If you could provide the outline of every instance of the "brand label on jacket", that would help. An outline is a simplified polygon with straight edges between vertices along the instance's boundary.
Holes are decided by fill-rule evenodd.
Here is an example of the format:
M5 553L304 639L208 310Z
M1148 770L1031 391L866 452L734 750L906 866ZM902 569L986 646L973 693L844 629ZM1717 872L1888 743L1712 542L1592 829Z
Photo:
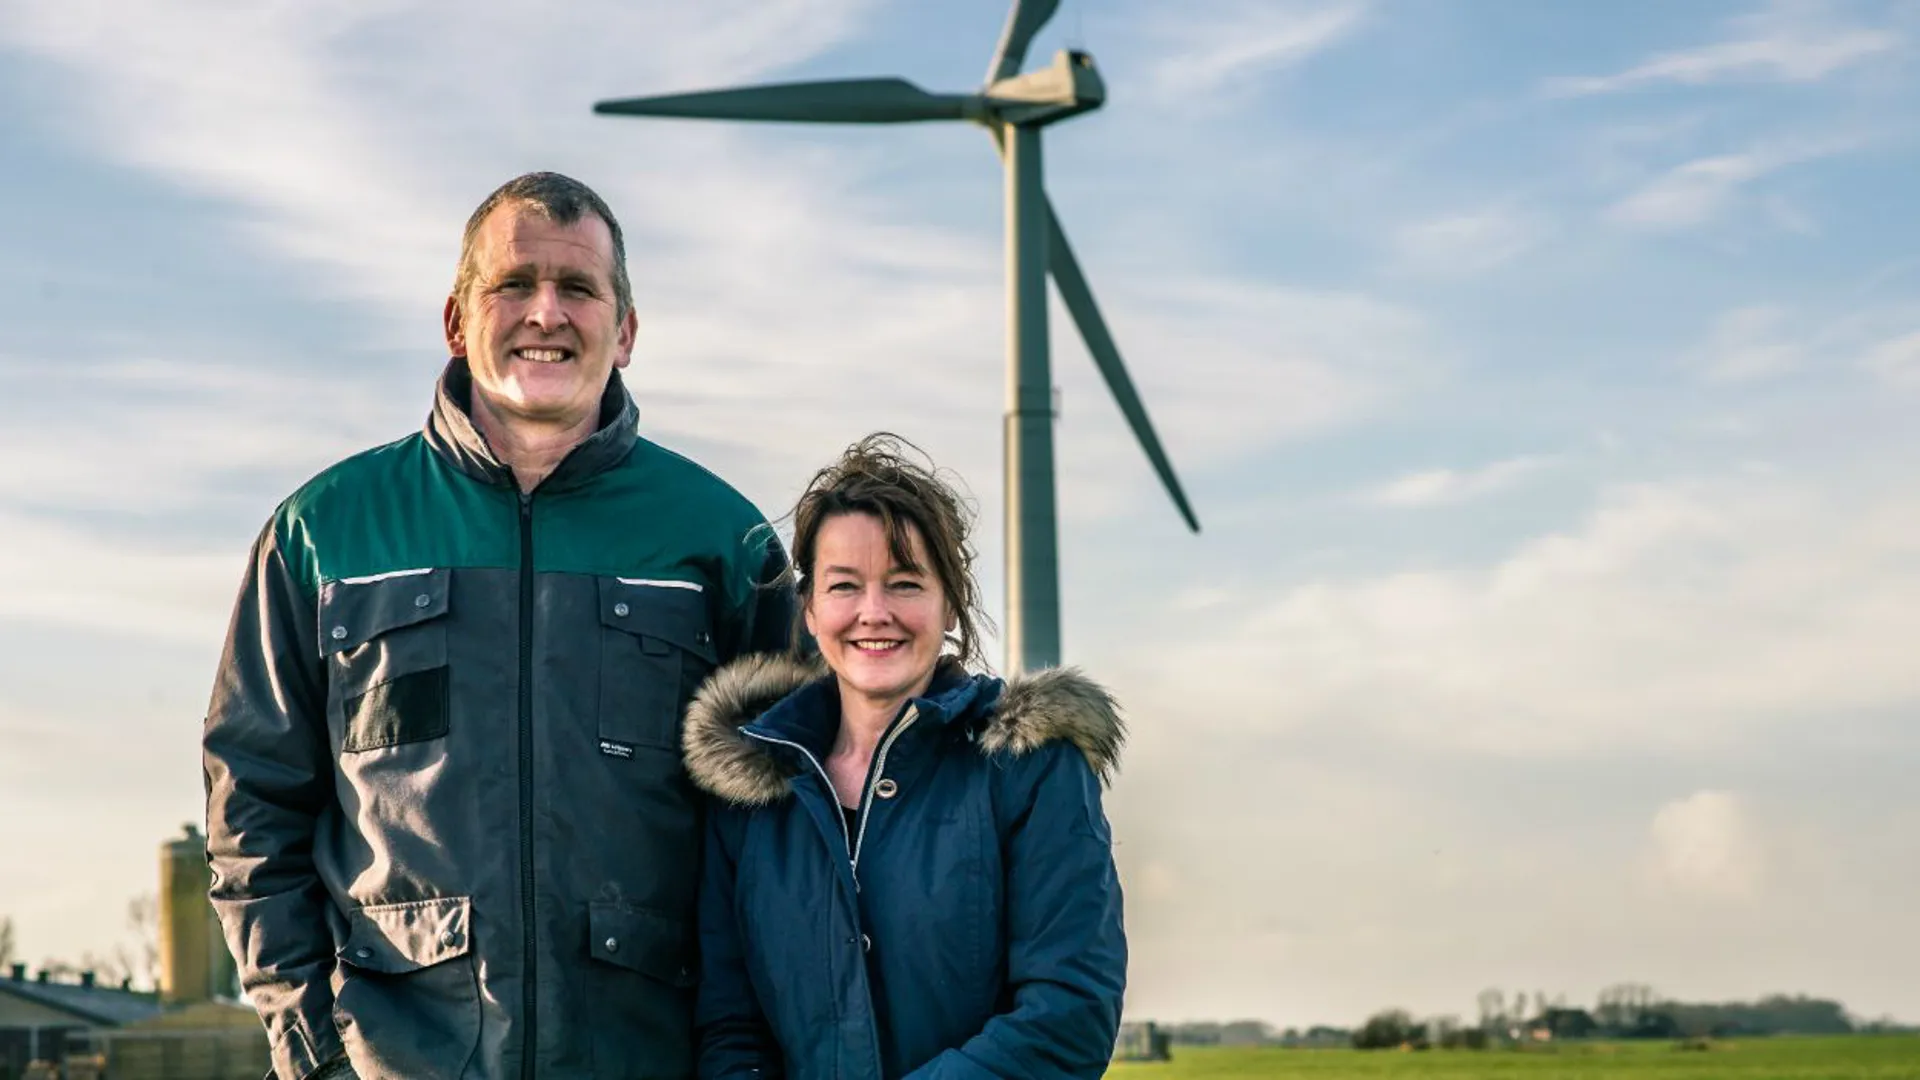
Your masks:
M598 744L601 753L607 756L625 760L633 758L636 749L633 745L606 739L600 739Z

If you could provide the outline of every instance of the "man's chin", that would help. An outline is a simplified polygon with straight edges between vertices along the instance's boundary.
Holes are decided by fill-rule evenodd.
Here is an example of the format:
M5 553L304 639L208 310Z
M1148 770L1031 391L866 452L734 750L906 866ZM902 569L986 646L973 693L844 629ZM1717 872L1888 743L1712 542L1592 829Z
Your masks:
M511 383L496 392L481 391L480 397L488 411L502 422L544 426L569 426L597 418L601 391L583 393L577 385L567 388L567 392L556 392L552 389Z

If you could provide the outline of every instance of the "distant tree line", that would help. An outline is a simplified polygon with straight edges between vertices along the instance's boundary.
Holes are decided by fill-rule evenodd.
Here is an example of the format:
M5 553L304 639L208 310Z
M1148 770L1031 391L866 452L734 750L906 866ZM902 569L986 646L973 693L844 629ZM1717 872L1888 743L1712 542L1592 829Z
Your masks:
M1797 1034L1810 1035L1912 1031L1888 1018L1871 1022L1855 1021L1838 1001L1804 995L1774 994L1752 1002L1690 1003L1663 998L1646 984L1621 983L1602 989L1591 1009L1569 1005L1564 994L1484 991L1478 996L1478 1024L1468 1024L1453 1016L1418 1018L1403 1008L1378 1011L1357 1028L1322 1026L1278 1030L1263 1021L1191 1022L1161 1026L1175 1045L1391 1048L1474 1050L1531 1043L1589 1039L1684 1039Z
M1628 1040L1648 1039L1721 1038L1742 1036L1847 1034L1863 1030L1837 1001L1804 995L1773 994L1753 1002L1689 1003L1666 999L1644 984L1622 983L1602 990L1592 1010L1569 1006L1563 995L1517 993L1510 999L1498 989L1483 991L1478 997L1479 1025L1469 1027L1448 1016L1419 1022L1404 1010L1390 1009L1375 1014L1353 1034L1352 1045L1361 1049L1416 1048L1478 1049L1496 1045L1590 1039ZM1898 1025L1886 1020L1871 1026L1873 1031L1898 1030Z

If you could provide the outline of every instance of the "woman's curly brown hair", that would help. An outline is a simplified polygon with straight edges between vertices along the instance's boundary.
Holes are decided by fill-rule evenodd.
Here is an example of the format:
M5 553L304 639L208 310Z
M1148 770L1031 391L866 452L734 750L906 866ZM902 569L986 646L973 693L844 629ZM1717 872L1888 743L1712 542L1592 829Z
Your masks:
M895 434L876 431L846 449L838 460L814 474L791 514L794 526L792 570L796 594L801 600L794 641L804 641L804 606L810 594L819 530L831 518L854 512L878 518L887 536L890 556L898 566L920 573L931 572L939 582L957 622L949 636L961 664L975 668L984 666L979 627L991 624L983 610L973 568L976 553L969 538L973 517L970 507L918 446ZM918 531L932 567L922 567L914 561L909 526Z

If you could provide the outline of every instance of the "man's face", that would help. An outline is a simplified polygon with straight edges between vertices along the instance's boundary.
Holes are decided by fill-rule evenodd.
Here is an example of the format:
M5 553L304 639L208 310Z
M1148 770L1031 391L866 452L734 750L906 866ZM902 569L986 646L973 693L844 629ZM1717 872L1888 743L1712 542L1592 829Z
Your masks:
M474 409L484 409L502 424L542 430L592 424L612 369L629 364L638 321L632 311L617 315L611 232L598 215L586 214L569 226L557 224L527 204L507 204L494 209L476 234L472 254L474 274L464 297L449 297L444 323L450 354L467 357L475 393Z

